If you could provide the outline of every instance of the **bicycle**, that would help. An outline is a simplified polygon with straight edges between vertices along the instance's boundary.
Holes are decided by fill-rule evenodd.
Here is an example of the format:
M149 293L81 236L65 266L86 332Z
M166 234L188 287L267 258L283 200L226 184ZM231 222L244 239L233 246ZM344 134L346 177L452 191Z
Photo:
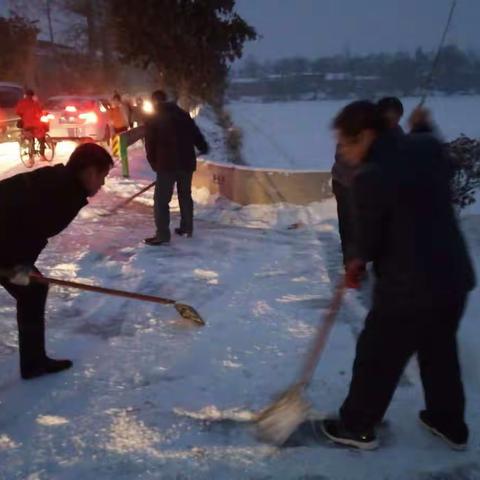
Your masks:
M20 158L23 164L28 168L32 168L35 164L35 159L41 156L40 149L40 141L30 132L26 131L22 131L19 139L20 153ZM45 138L45 143L44 160L48 162L52 162L55 154L55 144L51 138L46 133Z

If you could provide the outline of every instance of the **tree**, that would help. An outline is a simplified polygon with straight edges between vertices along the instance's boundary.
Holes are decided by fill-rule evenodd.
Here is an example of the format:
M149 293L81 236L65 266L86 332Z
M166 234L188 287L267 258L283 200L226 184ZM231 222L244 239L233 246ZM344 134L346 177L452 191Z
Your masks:
M33 51L36 44L37 35L39 31L34 22L31 22L13 13L9 18L0 17L0 37L2 40L0 43L0 72L2 72L2 78L23 82L27 82L32 80Z
M211 102L223 99L229 64L242 56L244 42L256 39L256 31L235 12L235 0L111 0L111 16L116 38L116 44L122 61L139 65L146 69L152 64L158 72L162 83L180 97L187 98L191 97Z

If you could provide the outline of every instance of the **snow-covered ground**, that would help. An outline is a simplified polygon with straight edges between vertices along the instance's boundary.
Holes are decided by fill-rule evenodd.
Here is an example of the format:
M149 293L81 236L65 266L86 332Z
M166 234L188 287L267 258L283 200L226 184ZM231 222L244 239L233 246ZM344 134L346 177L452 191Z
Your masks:
M199 421L179 414L182 410L196 413L208 405L222 410L237 407L257 410L291 382L332 293L341 264L333 200L303 208L286 205L240 207L207 195L206 191L196 191L196 231L193 240L174 238L171 247L154 248L143 245L143 238L152 233L152 195L151 191L115 216L101 216L104 211L152 179L140 144L131 151L132 180L121 179L116 168L102 193L87 206L67 230L51 241L38 262L41 270L49 275L175 298L195 306L208 323L202 328L187 323L171 308L56 288L51 289L48 306L48 348L51 355L71 357L75 363L72 371L24 383L18 377L14 302L0 289L0 479L59 480L207 479L426 480L480 480L480 352L478 348L480 289L474 292L459 336L468 398L468 420L472 428L471 448L465 453L453 452L419 427L415 416L423 404L417 369L411 365L388 413L389 426L380 432L384 448L376 452L363 453L334 448L325 441L316 446L280 450L258 443L248 425L232 422ZM309 393L318 411L335 411L346 394L357 335L366 309L356 294L349 293ZM480 225L476 216L464 219L464 229L474 252L480 251ZM279 126L275 138L283 140L286 127ZM173 223L178 222L178 208L174 200ZM3 172L2 177L23 169L18 167ZM66 159L67 147L58 160Z
M235 122L244 131L244 159L250 166L301 169L330 170L333 161L335 146L330 127L333 118L348 101L326 101L311 102L266 103L236 102L228 106ZM475 138L480 137L480 126L477 120L480 109L480 96L453 96L451 97L435 97L428 100L427 105L431 110L440 130L447 140L454 139L462 133ZM404 119L405 121L413 109L418 103L418 99L406 97L403 101L406 113Z

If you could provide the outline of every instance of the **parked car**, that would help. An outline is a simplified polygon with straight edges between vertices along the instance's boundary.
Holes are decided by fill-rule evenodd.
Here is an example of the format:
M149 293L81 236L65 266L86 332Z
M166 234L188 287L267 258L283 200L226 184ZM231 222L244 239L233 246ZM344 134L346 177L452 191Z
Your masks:
M17 127L17 123L19 119L15 112L15 108L19 100L23 97L24 91L21 86L13 83L0 82L0 142L11 141L15 139L19 131Z
M45 102L44 109L48 113L49 123L49 135L56 142L63 140L71 140L75 141L84 140L92 140L96 142L109 142L113 131L109 121L108 110L110 106L109 102L105 99L92 96L59 96L52 97Z

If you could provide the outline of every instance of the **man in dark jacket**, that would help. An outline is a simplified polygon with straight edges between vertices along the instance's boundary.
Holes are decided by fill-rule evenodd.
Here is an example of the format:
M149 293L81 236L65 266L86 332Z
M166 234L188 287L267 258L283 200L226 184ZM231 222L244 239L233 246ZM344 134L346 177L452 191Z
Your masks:
M0 283L17 302L17 318L19 337L20 367L22 379L30 379L48 373L53 373L72 367L72 362L68 360L53 360L45 354L45 306L48 292L48 288L44 285L29 281L29 272L34 271L39 273L34 264L50 238L58 234L68 226L82 208L88 203L87 198L96 194L103 184L105 178L113 164L111 157L106 150L94 144L86 144L77 148L71 156L66 166L45 167L32 172L17 175L0 182Z
M353 195L356 212L355 257L347 267L347 286L358 287L365 264L372 261L377 279L374 291L373 304L358 342L349 393L340 411L340 419L323 421L323 430L329 438L339 443L365 449L376 448L375 426L382 420L407 362L417 353L427 408L420 413L420 419L427 428L443 438L454 448L464 448L468 438L468 429L464 420L465 401L457 350L456 335L469 292L475 284L473 268L453 210L450 191L451 165L439 141L429 134L412 134L401 138L384 129L374 104L364 101L351 103L335 118L334 127L337 132L341 154L352 165L362 165L353 185Z
M360 167L348 165L342 158L337 147L335 155L335 161L332 170L332 190L336 199L339 228L344 265L347 265L352 258L353 250L354 226L354 211L352 199L352 187L354 179ZM403 136L404 132L400 125L400 121L404 112L403 105L397 97L385 97L377 102L378 113L384 121L386 128L390 130L390 133Z
M157 177L154 198L154 211L156 227L156 235L144 241L150 245L161 245L168 244L170 240L170 215L169 206L176 183L180 208L181 220L180 227L175 229L175 233L181 236L191 237L193 233L193 202L191 194L191 189L193 173L196 169L196 147L201 154L207 153L209 149L207 142L194 121L189 114L173 103L167 101L167 95L162 91L157 91L152 94L152 101L155 112L153 117L147 121L145 143L147 158L153 170L157 173Z

